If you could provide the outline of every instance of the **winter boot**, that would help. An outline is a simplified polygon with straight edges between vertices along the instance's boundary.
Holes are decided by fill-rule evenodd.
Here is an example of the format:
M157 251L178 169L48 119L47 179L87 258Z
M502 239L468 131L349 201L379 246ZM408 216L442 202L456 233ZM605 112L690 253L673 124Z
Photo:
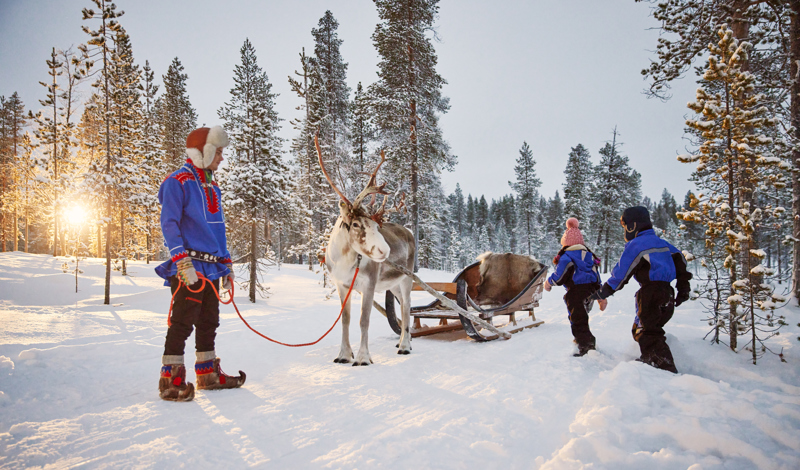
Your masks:
M162 366L159 384L159 394L162 399L170 401L191 401L194 397L194 385L185 381L186 373L184 364L169 364Z
M220 359L216 357L213 351L204 353L197 352L198 360L195 365L195 370L197 379L198 389L203 390L210 390L236 388L241 387L244 383L246 379L246 375L243 371L239 371L240 376L236 377L225 374L220 367Z
M575 357L581 357L585 355L591 350L596 350L595 343L593 340L592 342L584 344L578 344L578 351L572 355Z

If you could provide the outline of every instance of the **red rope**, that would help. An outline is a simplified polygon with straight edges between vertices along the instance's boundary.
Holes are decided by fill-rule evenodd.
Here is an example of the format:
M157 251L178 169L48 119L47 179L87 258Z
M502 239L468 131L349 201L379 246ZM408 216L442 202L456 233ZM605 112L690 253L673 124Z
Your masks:
M198 279L203 282L197 290L193 290L179 278L179 285L173 294L171 299L167 322L171 327L171 315L173 308L174 298L181 287L185 287L189 292L198 293L202 291L205 287L206 281L210 284L216 295L220 303L227 305L232 303L239 317L248 328L255 333L263 338L280 345L291 347L301 347L315 345L331 332L338 322L341 317L346 304L352 291L359 268L357 263L354 276L337 318L333 325L316 341L308 343L296 344L284 343L273 339L261 333L249 325L240 312L233 299L234 289L232 284L230 291L230 299L227 301L223 301L213 283L200 273L197 273Z

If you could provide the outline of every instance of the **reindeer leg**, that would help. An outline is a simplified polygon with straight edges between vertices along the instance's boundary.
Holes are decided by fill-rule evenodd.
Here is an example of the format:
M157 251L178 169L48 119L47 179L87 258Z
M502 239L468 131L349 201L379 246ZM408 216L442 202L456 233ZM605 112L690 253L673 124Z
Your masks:
M399 294L398 299L401 299L402 320L400 341L398 347L398 354L405 355L409 354L412 349L411 344L411 317L410 312L411 304L410 300L411 286L411 282L402 282L398 288Z
M351 293L351 298L348 298L347 303L343 308L341 321L342 329L342 340L339 355L334 361L336 363L347 363L351 362L353 358L353 354L349 339L350 310L352 295ZM338 283L337 284L337 288L341 302L347 296L347 288Z
M373 363L371 359L368 347L368 333L370 314L371 314L374 295L374 286L366 289L362 294L362 299L360 323L361 331L361 341L357 355L353 364L353 366L366 366Z

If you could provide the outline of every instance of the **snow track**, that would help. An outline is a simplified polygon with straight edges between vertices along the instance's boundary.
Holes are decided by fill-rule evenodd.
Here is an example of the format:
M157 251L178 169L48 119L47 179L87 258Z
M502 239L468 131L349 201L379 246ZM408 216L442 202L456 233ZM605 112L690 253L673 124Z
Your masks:
M88 259L78 295L74 291L74 277L60 272L61 261L48 256L5 253L0 254L0 318L4 326L0 334L0 468L109 468L398 468L687 469L800 469L800 355L796 346L798 310L785 308L791 326L780 336L788 364L767 356L755 367L747 356L704 342L699 307L691 303L678 309L666 330L681 375L673 375L634 361L639 349L630 337L633 285L612 297L606 312L592 311L590 322L599 349L576 359L560 290L545 294L535 315L546 323L503 340L477 344L460 331L414 339L412 355L396 355L397 337L379 313L372 315L369 346L375 364L366 368L336 364L340 327L315 347L287 349L265 341L247 330L230 307L223 306L216 347L226 371L245 370L249 379L242 389L198 393L193 403L175 403L158 400L157 385L170 292L144 263L130 263L135 277L112 276L112 307L102 305L102 262ZM272 296L253 305L240 295L241 312L254 327L287 342L307 341L324 332L339 312L337 299L327 300L319 276L303 266L287 266L266 276ZM453 274L425 272L425 279L450 278ZM192 364L193 339L187 345L187 363Z

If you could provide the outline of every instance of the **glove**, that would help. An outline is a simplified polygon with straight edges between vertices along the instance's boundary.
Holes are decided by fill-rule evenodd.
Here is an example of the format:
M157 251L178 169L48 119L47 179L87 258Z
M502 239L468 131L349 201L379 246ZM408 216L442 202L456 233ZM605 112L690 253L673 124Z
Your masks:
M184 257L176 263L177 267L177 275L182 282L188 286L192 286L198 282L198 277L195 269L192 262L192 259L188 257Z
M226 265L230 271L230 274L224 278L223 277L222 283L222 287L227 290L230 290L232 286L235 279L235 275L232 266L232 264L226 264Z
M689 299L689 293L685 292L679 292L676 297L675 300L675 307L677 307L681 305L681 304Z
M543 285L544 290L550 292L552 287L548 280L545 280L544 284Z

